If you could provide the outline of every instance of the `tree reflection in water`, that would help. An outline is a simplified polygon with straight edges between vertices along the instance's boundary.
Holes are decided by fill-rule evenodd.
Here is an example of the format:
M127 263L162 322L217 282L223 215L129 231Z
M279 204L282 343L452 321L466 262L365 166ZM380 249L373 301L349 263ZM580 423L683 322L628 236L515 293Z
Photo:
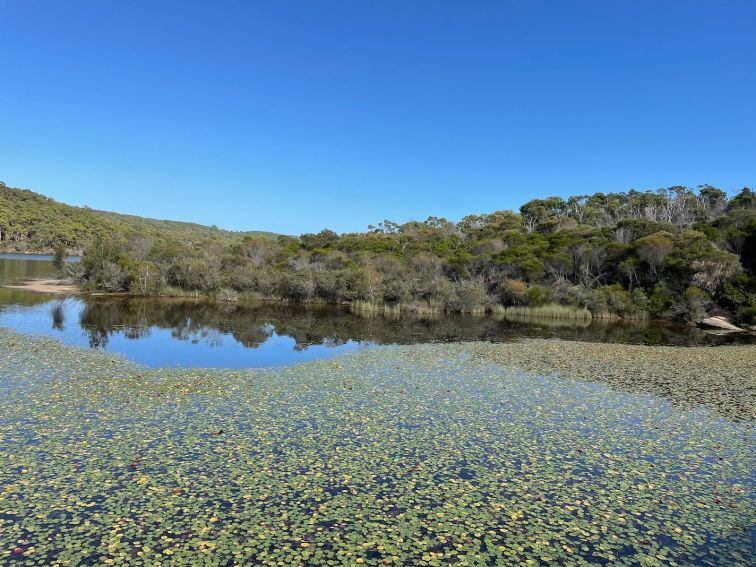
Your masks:
M406 344L422 342L473 341L479 340L494 341L511 340L524 337L648 344L674 344L683 345L710 344L728 339L713 337L699 331L653 322L591 321L533 319L509 320L501 316L414 316L388 317L377 314L358 314L337 306L256 305L217 305L208 301L90 297L85 299L78 319L82 328L89 336L89 344L93 347L105 347L111 334L119 333L130 339L141 339L149 336L153 329L168 329L174 339L218 347L222 347L224 337L231 337L246 348L257 348L276 335L291 337L295 342L295 349L303 350L313 345L339 346L351 341L385 344ZM59 304L51 310L54 325L62 324L64 316Z
M61 331L65 329L65 321L64 300L59 300L54 302L51 308L50 312L52 320L52 327L53 329Z

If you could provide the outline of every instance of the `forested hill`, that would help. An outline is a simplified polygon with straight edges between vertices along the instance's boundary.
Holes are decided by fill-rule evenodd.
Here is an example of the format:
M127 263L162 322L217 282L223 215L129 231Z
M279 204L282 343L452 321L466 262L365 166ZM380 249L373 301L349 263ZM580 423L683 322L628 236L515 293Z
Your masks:
M435 217L399 224L386 220L362 233L338 234L330 230L295 237L226 232L213 227L124 216L63 205L29 192L0 187L0 228L4 245L25 245L31 250L48 248L61 242L73 251L84 246L82 263L68 267L71 274L87 289L148 295L186 293L207 295L230 302L248 298L270 298L284 301L349 303L362 308L423 312L500 312L508 307L580 311L594 316L674 317L695 322L707 313L735 313L742 322L756 319L756 194L747 187L731 197L713 186L683 187L531 200L518 210L467 216L457 222Z
M736 313L743 322L756 314L756 193L746 188L731 198L712 186L695 188L675 187L654 191L615 193L531 200L518 210L467 216L456 223L437 217L400 224L386 220L362 233L338 234L330 230L295 237L283 236L271 240L251 236L233 244L190 248L112 239L87 249L75 276L89 289L146 294L193 292L233 302L247 297L303 302L311 301L348 302L361 308L423 312L499 312L509 307L564 313L565 308L604 317L607 313L627 317L675 317L693 321L710 312Z
M198 243L204 241L215 241L223 243L240 240L246 236L259 236L276 238L274 234L261 232L233 232L193 223L152 219L67 205L28 190L11 188L0 182L0 251L39 252L50 252L57 244L63 244L71 253L79 253L92 241L102 235L111 236L119 235L128 241L133 235L149 239L154 242L169 242Z

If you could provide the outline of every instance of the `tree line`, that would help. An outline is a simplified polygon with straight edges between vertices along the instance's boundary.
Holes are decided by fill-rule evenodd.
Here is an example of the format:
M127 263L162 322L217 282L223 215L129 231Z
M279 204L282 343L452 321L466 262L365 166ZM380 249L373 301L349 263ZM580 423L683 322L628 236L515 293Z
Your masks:
M215 239L182 240L151 237L140 233L99 235L84 250L81 263L69 267L78 281L88 289L144 295L208 295L222 301L265 299L289 302L349 303L373 309L475 313L493 311L512 306L538 307L557 304L588 310L595 316L666 317L695 320L710 312L735 312L742 321L750 322L756 310L756 194L746 187L732 198L712 185L696 188L674 187L651 191L636 191L531 200L514 211L465 216L459 223L436 217L399 224L386 219L362 233L339 234L327 229L315 234L270 237L250 235L231 241Z

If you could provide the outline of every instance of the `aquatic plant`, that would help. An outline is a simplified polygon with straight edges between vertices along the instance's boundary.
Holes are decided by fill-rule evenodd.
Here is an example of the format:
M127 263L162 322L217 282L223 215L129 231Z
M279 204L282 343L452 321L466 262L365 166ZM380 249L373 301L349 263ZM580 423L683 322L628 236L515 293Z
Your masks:
M558 364L550 372L521 370L520 358L555 360L546 340L512 345L469 343L365 349L336 359L278 369L246 371L150 370L116 357L0 330L0 550L3 562L24 564L387 565L556 565L752 565L753 487L751 408L741 408L741 421L729 421L707 408L677 408L659 396L622 393L603 384L560 378ZM731 372L748 371L753 347L738 347L732 352ZM705 349L677 349L676 356L706 367ZM617 357L612 365L633 373L637 352Z

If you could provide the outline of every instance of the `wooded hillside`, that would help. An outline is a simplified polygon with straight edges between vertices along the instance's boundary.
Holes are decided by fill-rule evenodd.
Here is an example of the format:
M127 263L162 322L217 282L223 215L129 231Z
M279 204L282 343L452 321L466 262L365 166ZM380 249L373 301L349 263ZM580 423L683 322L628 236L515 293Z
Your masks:
M362 233L338 234L330 230L293 237L263 238L250 236L230 244L216 243L193 248L179 242L169 247L149 241L108 240L87 249L77 275L83 284L94 289L145 294L165 293L166 288L211 295L230 302L249 296L292 301L348 302L366 309L424 312L490 312L506 307L545 308L557 304L597 316L670 317L694 321L711 312L738 313L742 321L751 320L756 313L756 194L747 188L731 198L715 187L703 186L694 190L684 187L560 198L533 199L518 210L466 216L457 223L435 217L399 224L386 220Z
M146 237L153 241L178 241L195 244L204 240L227 242L254 235L276 237L272 233L254 232L233 232L193 223L152 219L84 208L64 204L29 190L10 188L0 181L0 250L24 252L50 252L58 244L63 244L71 253L79 253L88 244L101 235L111 236L120 235L127 239L132 236Z
M508 307L544 308L555 304L599 316L701 318L705 313L722 312L737 314L741 321L753 321L756 309L756 194L747 187L731 198L715 187L674 187L656 190L538 199L527 202L517 212L505 211L466 216L457 223L435 217L400 224L386 220L362 233L338 234L330 230L294 237L255 233L237 233L190 223L154 220L69 206L28 191L1 186L0 191L0 246L21 251L40 251L62 246L75 253L83 249L83 261L70 270L83 286L91 289L149 295L185 293L209 295L229 302L246 298L271 298L283 301L349 303L368 309L426 312L486 312Z

